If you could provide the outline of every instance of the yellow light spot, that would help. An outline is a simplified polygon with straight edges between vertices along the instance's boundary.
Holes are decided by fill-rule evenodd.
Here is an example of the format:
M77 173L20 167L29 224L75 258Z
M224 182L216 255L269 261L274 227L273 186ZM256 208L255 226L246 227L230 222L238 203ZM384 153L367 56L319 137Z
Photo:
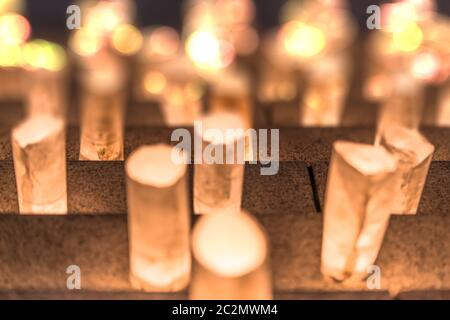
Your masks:
M418 14L416 9L411 3L403 2L398 2L396 3L389 3L382 5L381 9L382 11L382 21L383 29L389 32L401 32L407 24L418 19Z
M233 46L228 42L218 39L212 32L206 31L197 31L190 35L186 43L186 51L188 56L195 65L201 69L212 70L220 69L230 65L234 58L235 52Z
M102 45L102 39L100 33L90 28L81 28L83 29L76 30L69 44L72 50L76 53L81 56L91 56L97 53L100 49Z
M393 33L393 41L394 47L398 50L402 52L411 52L417 50L420 46L422 42L423 38L423 34L422 30L419 25L413 22L409 22L404 25L399 31Z
M160 94L163 92L166 86L166 81L167 83L165 76L160 72L152 71L154 72L149 72L145 75L144 80L144 86L146 91L150 93L155 95Z
M123 19L122 15L114 5L114 3L102 2L96 4L95 6L88 9L86 15L85 20L85 27L93 29L102 34L111 32L122 23Z
M66 55L64 49L60 46L54 43L43 40L34 40L24 45L23 50L24 59L26 64L27 65L32 68L40 68L45 69L51 71L60 71L65 67L66 63Z
M0 44L15 45L23 43L27 40L30 34L31 29L28 20L24 17L20 15L16 14L7 14L0 17Z
M321 29L316 27L299 22L290 22L283 26L280 34L282 43L287 53L294 56L311 57L320 53L325 48L326 40L325 36Z
M138 29L133 26L128 24L118 26L113 32L112 39L112 44L115 50L124 55L132 55L138 52L141 48L143 44L143 37L141 33Z
M18 45L10 45L2 44L0 50L0 67L14 67L21 66L23 62L22 54L22 50L20 46Z

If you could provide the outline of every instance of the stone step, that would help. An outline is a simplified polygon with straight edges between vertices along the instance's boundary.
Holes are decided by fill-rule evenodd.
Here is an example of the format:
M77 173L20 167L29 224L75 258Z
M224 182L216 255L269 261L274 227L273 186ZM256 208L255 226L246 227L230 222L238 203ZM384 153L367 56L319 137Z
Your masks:
M260 164L246 164L244 183L243 206L251 212L259 214L296 213L300 214L320 212L323 206L329 158L333 141L342 139L369 143L373 137L373 130L365 128L355 129L302 129L285 129L280 131L280 161L278 174L271 176L260 176ZM124 163L120 161L97 162L89 161L78 161L79 145L79 131L71 126L67 133L68 181L68 203L70 212L91 214L110 213L126 213L125 181ZM450 183L450 129L423 128L424 135L435 145L436 149L420 205L418 214L447 215L450 207L450 194L448 190ZM0 213L13 213L18 211L16 188L14 181L14 173L9 140L5 134L0 141L0 195L3 199L0 203ZM132 127L127 130L125 137L125 155L128 156L134 149L143 144L152 144L161 142L170 143L171 128L162 128ZM194 169L190 165L190 176Z
M322 216L314 214L300 215L294 214L256 216L266 228L271 244L271 263L275 288L278 297L292 297L326 292L337 297L362 291L371 298L386 298L389 291L392 297L404 294L408 297L408 292L439 291L449 299L450 281L450 217L424 216L411 217L403 216L393 216L376 264L381 268L381 289L377 291L367 289L365 282L349 284L341 284L323 278L319 271L322 224ZM140 296L130 286L128 279L128 254L127 221L125 215L88 215L42 216L0 215L0 296L5 295L17 296L36 293L49 294L63 292L69 295L66 285L66 268L70 265L80 266L82 289L88 292L95 292L121 295Z

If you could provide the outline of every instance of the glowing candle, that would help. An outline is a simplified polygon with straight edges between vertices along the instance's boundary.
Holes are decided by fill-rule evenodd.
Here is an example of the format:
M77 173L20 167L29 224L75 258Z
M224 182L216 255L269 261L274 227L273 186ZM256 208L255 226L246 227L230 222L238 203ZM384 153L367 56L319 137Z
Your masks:
M36 116L21 123L12 130L12 137L13 155L20 212L25 213L58 214L63 214L67 213L66 168L65 137L63 120L48 116Z
M303 126L338 126L341 122L341 117L343 110L346 95L348 91L348 66L346 65L344 57L336 56L325 57L313 64L309 71L309 77L304 99L301 103L300 122Z
M201 155L203 159L196 159L194 169L194 212L198 214L207 214L219 212L224 212L237 213L240 211L242 192L244 171L245 137L242 120L234 114L226 113L216 113L206 117L200 122L202 127L200 131L197 124L195 128L196 139L200 139L202 146ZM230 130L233 130L233 135L226 132Z
M18 14L9 12L15 10L19 10L23 5L23 1L0 1L0 84L0 99L9 100L20 100L23 95L23 68L24 63L23 54L23 45L31 34L31 28L29 23L26 18Z
M27 115L31 117L42 114L47 114L52 116L64 118L66 113L66 104L67 84L64 72L53 72L46 70L34 70L29 73L29 78L27 94Z
M125 91L125 86L126 78L121 65L116 60L104 60L104 64L100 64L94 69L85 72L81 81L82 90L81 95L81 131L80 160L123 160L123 141L125 102L126 98Z
M209 110L212 112L224 112L233 113L240 117L243 121L244 129L252 128L254 115L252 99L250 92L250 83L248 77L243 72L236 70L228 70L219 73L215 76L211 84ZM254 157L251 146L252 142L251 137L249 136L245 138L245 159L251 161Z
M332 277L337 280L343 280L351 276L358 278L367 276L367 268L375 262L387 227L391 211L397 165L395 157L381 147L341 141L336 141L333 146L333 150L328 177L324 214L324 223L322 247L321 270L324 275Z
M160 104L162 113L166 124L170 126L175 126L190 125L201 116L203 105L202 101L204 94L204 85L187 59L179 58L169 62L160 67L161 73L165 78L164 88L161 93L161 97Z
M45 114L57 117L64 117L66 112L66 107L67 75L65 71L66 63L66 54L63 48L57 44L44 40L36 39L25 44L23 50L23 55L28 71L27 77L28 83L26 92L27 108L27 113L29 117Z
M285 53L282 45L275 35L269 35L264 38L261 49L264 59L264 60L260 67L260 72L258 84L258 98L261 102L266 103L274 104L274 107L283 102L293 102L298 93L298 71L292 58Z
M132 285L136 288L156 292L178 291L186 287L190 276L191 262L189 246L189 234L190 222L188 206L186 168L184 156L177 152L172 152L172 148L166 145L142 146L132 153L126 162L129 228L130 270L130 277Z
M192 249L195 263L192 282L190 288L190 299L239 300L267 300L273 298L271 277L269 265L269 250L266 234L255 218L243 212L238 214L219 213L202 217L194 228L192 240Z
M406 75L395 76L392 82L391 94L386 99L379 110L376 137L376 144L378 144L383 131L391 126L396 125L411 129L418 129L422 118L423 86L418 81L411 77Z
M250 94L250 85L249 80L244 73L237 71L223 71L215 77L211 85L210 109L212 112L217 111L230 112L235 113L241 117L246 128L251 128L253 121L253 107Z
M172 62L179 62L179 48L181 47L179 35L176 30L165 26L157 26L159 27L148 28L143 31L144 35L144 42L143 47L138 56L139 69L137 77L139 85L134 87L134 94L137 99L147 101L145 100L159 102L166 88L168 82L167 75L160 68Z
M386 129L381 138L380 144L399 158L398 167L397 188L393 194L391 195L394 201L391 213L404 214L416 214L431 162L434 150L434 146L429 143L418 131L396 126L394 126Z

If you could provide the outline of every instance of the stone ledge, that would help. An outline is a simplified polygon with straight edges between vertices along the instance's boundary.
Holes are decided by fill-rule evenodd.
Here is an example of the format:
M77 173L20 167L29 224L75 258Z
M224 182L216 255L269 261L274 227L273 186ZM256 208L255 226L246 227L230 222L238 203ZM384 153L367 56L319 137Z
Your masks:
M337 140L346 140L364 143L373 143L374 137L374 128L360 128L292 128L280 129L280 161L303 161L310 163L325 161L329 161L333 142ZM146 144L164 143L173 144L170 140L171 133L176 128L135 126L137 127L128 127L125 132L124 149L126 157L135 149L141 145ZM446 161L450 160L450 128L425 127L420 130L430 141L436 148L433 159L433 161ZM78 160L80 144L79 139L79 129L76 127L69 127L67 131L66 147L68 160ZM0 133L0 160L11 160L10 129L4 128ZM192 134L192 128L186 128L190 130Z
M57 216L34 216L0 215L0 291L40 291L49 292L66 290L66 268L73 264L80 266L82 274L82 286L84 290L100 292L134 292L128 282L128 253L126 216L120 215L85 216L81 215ZM394 295L408 291L450 290L450 217L423 216L419 217L404 217L394 216L391 220L377 263L382 273L381 290L388 290ZM319 272L322 225L322 218L318 215L292 215L256 216L267 229L272 249L271 260L276 292L284 293L295 292L327 292L331 294L342 292L368 291L363 283L348 285L325 280Z
M260 165L247 164L245 170L243 193L243 207L251 212L262 214L277 214L292 213L303 214L316 212L313 196L306 165L302 162L281 162L278 175L271 176L261 176L260 171ZM125 175L123 162L117 161L100 162L96 161L69 161L67 169L68 199L68 211L77 214L101 214L106 213L122 214L127 212ZM0 161L0 213L13 213L18 212L17 197L13 161ZM193 166L189 165L190 189L192 191L192 182Z

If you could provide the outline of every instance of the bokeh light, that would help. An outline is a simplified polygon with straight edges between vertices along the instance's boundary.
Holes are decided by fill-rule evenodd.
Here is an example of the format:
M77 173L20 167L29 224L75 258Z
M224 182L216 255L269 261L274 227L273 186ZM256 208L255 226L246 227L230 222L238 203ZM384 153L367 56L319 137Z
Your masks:
M26 18L20 15L16 14L8 14L0 16L0 44L15 45L23 43L27 40L30 34L31 30L30 24Z
M17 67L22 66L23 62L22 51L21 45L1 44L0 47L0 67Z
M150 33L146 38L144 48L145 54L149 56L156 55L164 57L169 57L174 55L178 52L180 45L180 39L178 33L172 28L163 26L157 28Z
M423 40L423 31L417 23L413 22L409 22L404 25L401 30L394 32L392 36L393 38L393 44L395 49L402 52L411 52L417 50L420 46Z
M63 48L57 44L44 40L37 39L29 42L24 45L23 49L23 53L24 59L26 66L33 68L39 69L43 69L56 72L62 70L65 66L67 61L65 52Z
M155 71L151 71L146 73L144 77L144 84L145 90L151 94L156 95L161 94L164 90L166 87L167 81L165 76L160 72Z
M281 43L288 54L293 56L306 57L311 57L319 54L325 48L326 42L325 36L322 30L316 27L295 21L291 21L283 26L279 35Z
M143 37L141 33L137 28L132 25L126 24L118 26L113 32L112 37L112 44L115 50L117 50L120 54L127 55L132 55L137 53L141 48L143 44Z
M103 42L101 34L93 29L89 28L81 28L83 29L76 30L73 35L69 44L72 50L77 54L84 57L88 56L92 56L99 52L102 46Z
M437 76L440 70L440 62L437 56L430 52L422 52L414 57L411 66L411 71L414 76L419 79L427 80L431 80Z
M224 68L232 63L235 53L233 46L229 42L219 39L214 33L207 31L196 31L188 37L186 44L186 51L189 57L194 64L201 69L214 70Z

